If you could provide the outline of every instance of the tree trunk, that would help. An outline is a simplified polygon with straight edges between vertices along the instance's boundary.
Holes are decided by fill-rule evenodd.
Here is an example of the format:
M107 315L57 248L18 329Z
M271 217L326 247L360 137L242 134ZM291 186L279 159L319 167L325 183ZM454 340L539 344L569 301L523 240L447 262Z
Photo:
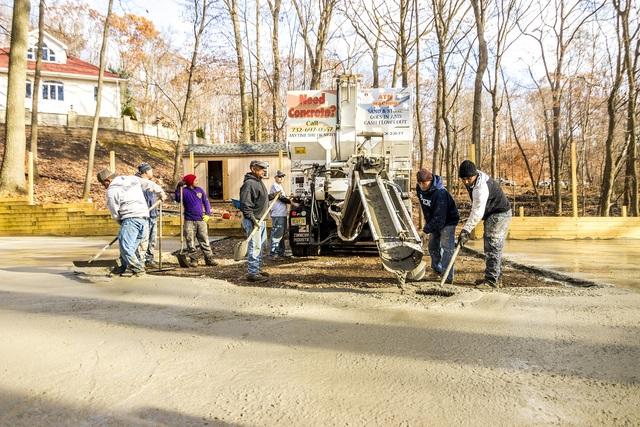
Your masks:
M526 154L518 136L513 118L510 102L509 95L505 84L505 94L507 102L507 106L509 118L510 125L512 130L513 137L524 160L527 170L534 192L536 196L541 215L544 216L545 214L544 209L539 192L538 193L537 183L534 177L532 169L529 163L528 158Z
M607 100L607 115L608 119L607 132L607 137L605 141L604 162L604 169L602 172L602 184L600 187L600 200L598 208L600 216L609 216L609 210L611 207L611 198L613 194L613 184L615 180L616 169L613 159L613 142L615 134L616 122L616 110L618 94L622 80L622 70L620 46L618 42L618 55L615 74L612 87Z
M552 139L553 161L553 167L552 172L553 176L555 212L556 215L561 216L562 214L562 196L561 192L562 188L561 183L561 152L560 117L561 111L560 104L559 93L554 90L552 96L553 100L552 113Z
M328 37L334 6L337 0L321 0L322 7L319 21L317 38L313 60L311 66L311 78L310 89L315 90L320 89L321 78L322 76L324 64L324 54L328 41Z
M246 103L246 83L244 59L243 48L237 10L237 0L229 0L226 2L232 22L234 34L235 46L237 61L238 77L240 89L240 100L242 123L242 139L244 143L250 143L250 127L248 113L248 109Z
M281 81L280 70L279 33L279 23L281 0L274 0L272 4L271 0L268 2L272 17L272 23L273 27L272 32L272 40L273 72L272 103L272 116L273 138L274 143L280 141L280 114L281 108L280 91Z
M180 123L180 128L174 156L173 183L175 186L180 180L180 173L182 162L182 155L184 144L186 140L188 124L188 111L191 98L193 82L193 76L197 61L198 51L202 35L205 29L207 20L206 20L208 4L208 0L202 0L202 13L199 23L197 19L198 14L196 9L194 25L194 46L188 72L187 88Z
M488 48L484 36L485 6L482 0L471 0L474 12L479 46L479 57L478 68L476 72L474 86L473 110L472 117L472 143L475 144L476 164L480 170L482 166L481 134L482 118L482 80L488 64Z
M254 126L254 140L257 144L261 142L261 125L260 102L260 75L261 67L260 44L260 0L256 0L256 53L255 51L256 59L256 71L255 75L256 79L255 84L255 102L253 116Z
M628 149L627 154L625 181L625 204L629 207L629 211L632 216L640 216L638 200L638 181L637 158L636 125L636 83L635 62L631 58L631 35L629 29L629 15L631 7L631 1L626 4L624 9L621 8L619 2L615 2L622 28L622 35L624 58L624 65L626 70L627 80L628 94L626 126L626 136Z
M106 66L106 52L108 43L109 29L109 22L112 10L113 0L109 0L107 13L103 30L103 35L100 53L98 82L96 106L93 123L91 139L88 156L88 160L87 169L85 177L84 188L82 198L84 201L89 199L91 184L93 176L93 172L95 151L99 123L101 104L101 95L103 87L104 73Z
M402 87L404 88L408 87L409 68L408 65L408 33L411 32L407 30L406 25L409 13L409 0L400 0L400 22L399 33L400 41L401 63L401 69ZM409 22L409 27L411 27L411 22Z
M426 153L423 134L422 121L422 117L420 109L420 36L420 32L418 31L419 25L419 17L417 4L417 0L414 0L416 32L416 58L415 81L415 109L418 134L418 143L420 156L419 160L420 168L424 167L425 157L426 159ZM375 66L377 67L377 62Z
M32 88L32 109L31 124L30 149L33 154L33 166L34 180L39 180L38 163L38 112L40 92L40 88L42 61L42 53L44 33L44 24L45 4L44 0L39 0L39 6L38 29L38 37L36 57L36 63L34 77L34 82Z
M30 10L30 0L14 0L9 60L6 119L6 136L3 161L0 173L0 194L22 194L26 192L25 171L25 146L26 142L25 133L25 97L28 39L28 21Z

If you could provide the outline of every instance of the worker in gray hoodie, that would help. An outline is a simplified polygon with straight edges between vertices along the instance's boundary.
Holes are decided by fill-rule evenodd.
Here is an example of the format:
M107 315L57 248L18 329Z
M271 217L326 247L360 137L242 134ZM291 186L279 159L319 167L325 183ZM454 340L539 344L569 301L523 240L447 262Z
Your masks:
M166 194L160 186L147 179L135 176L118 176L109 169L104 169L97 174L98 180L106 190L107 205L112 217L121 225L118 236L120 253L120 266L114 269L112 273L121 275L129 270L135 277L145 274L144 262L138 258L137 250L142 240L148 231L149 209L143 191L148 190L153 191L162 200L166 200Z

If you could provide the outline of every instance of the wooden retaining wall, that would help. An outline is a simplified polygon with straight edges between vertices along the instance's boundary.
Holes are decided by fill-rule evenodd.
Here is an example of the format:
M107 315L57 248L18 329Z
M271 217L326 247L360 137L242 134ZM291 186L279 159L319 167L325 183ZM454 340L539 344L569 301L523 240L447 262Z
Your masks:
M28 205L25 199L2 199L0 203L0 236L31 236L36 235L59 236L81 236L114 235L118 232L119 226L105 210L99 210L91 203L71 203ZM512 221L507 238L516 240L545 239L640 239L640 217L533 217L515 216ZM243 236L239 218L233 216L231 219L211 218L208 223L210 235ZM163 235L168 236L179 236L179 217L166 215L163 222ZM474 230L473 238L482 238L482 223Z
M92 203L69 203L30 205L23 199L2 199L0 203L0 236L32 236L36 235L51 236L91 236L116 235L120 226L112 219L107 211L96 209ZM210 235L217 235L240 236L244 234L241 228L240 220L236 218L226 220L221 218L211 218L208 223ZM180 223L178 215L164 217L163 226L163 236L179 236Z
M561 239L565 240L586 239L640 239L640 218L636 217L533 217L517 216L512 218L507 239L517 240L540 239ZM482 238L483 228L482 223L475 228L473 238Z

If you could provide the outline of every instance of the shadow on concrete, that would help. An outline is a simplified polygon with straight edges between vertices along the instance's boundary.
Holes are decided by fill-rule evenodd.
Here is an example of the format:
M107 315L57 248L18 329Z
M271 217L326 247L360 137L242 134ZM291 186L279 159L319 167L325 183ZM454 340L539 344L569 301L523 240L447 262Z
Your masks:
M42 394L32 395L19 394L5 390L0 390L0 425L7 426L59 426L82 425L113 426L203 426L226 427L240 427L244 424L225 422L214 416L209 418L192 416L176 411L153 407L143 407L122 413L78 404L73 406L56 401ZM208 408L207 412L215 413L215 408Z
M640 383L640 364L636 363L640 355L640 327L627 327L618 331L612 344L582 342L578 339L561 338L555 339L513 336L510 331L534 329L542 335L553 336L557 334L559 326L552 323L539 326L508 324L506 334L480 333L429 327L429 314L420 319L405 319L409 321L419 320L425 327L396 325L353 323L325 320L280 317L226 310L210 310L159 304L153 304L53 295L24 293L16 291L0 291L0 309L49 316L69 316L118 326L223 338L240 341L254 341L289 347L302 346L340 351L387 356L417 360L431 360L504 370L570 376L614 383ZM612 329L591 324L590 330L593 336L610 337ZM486 322L487 329L496 328L496 319ZM482 326L483 321L479 319L475 326ZM236 322L232 328L228 322Z

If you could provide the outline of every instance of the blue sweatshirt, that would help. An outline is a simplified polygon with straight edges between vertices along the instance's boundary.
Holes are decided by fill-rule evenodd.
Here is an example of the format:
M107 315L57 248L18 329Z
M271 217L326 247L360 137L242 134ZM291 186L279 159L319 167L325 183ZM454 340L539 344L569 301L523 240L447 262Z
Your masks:
M206 215L211 215L211 207L207 196L203 189L199 187L192 188L187 186L185 186L183 190L184 199L183 203L184 209L184 216L185 220L195 221L199 221L203 220L203 207ZM180 187L177 187L175 193L175 198L176 202L181 202L180 197Z
M441 177L437 175L433 175L433 181L431 187L426 191L422 191L418 185L416 185L416 190L424 216L426 223L422 231L428 234L442 230L445 226L452 225L457 225L459 221L459 214L455 202L444 186Z

